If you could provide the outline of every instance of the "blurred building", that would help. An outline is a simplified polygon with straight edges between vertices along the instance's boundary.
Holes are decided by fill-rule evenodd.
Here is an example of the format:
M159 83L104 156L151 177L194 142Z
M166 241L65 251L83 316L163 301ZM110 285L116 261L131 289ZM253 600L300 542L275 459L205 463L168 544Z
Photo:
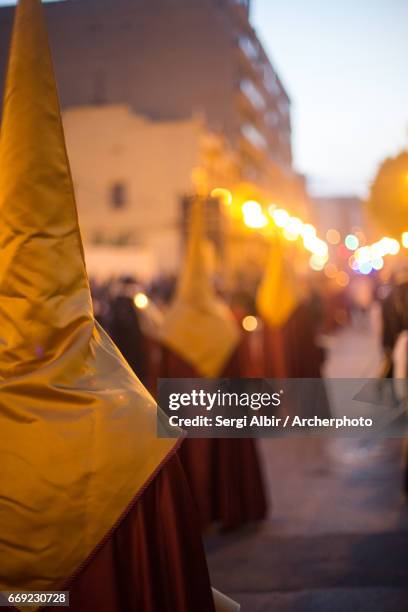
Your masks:
M179 232L186 195L194 192L197 168L210 184L233 180L236 165L233 157L221 139L207 130L203 121L198 118L179 120L153 121L137 115L124 105L84 106L64 111L63 116L66 137L77 200L83 237L92 267L98 252L101 256L115 247L128 259L129 247L150 257L149 269L156 273L174 268L179 257ZM209 211L208 226L213 229L213 241L217 238L215 230L219 224L220 214L218 202L212 202ZM123 265L129 273L129 264L123 261Z
M210 152L217 138L215 165L221 164L217 184L229 187L244 179L265 188L272 201L285 203L289 209L301 212L307 199L304 181L292 169L290 106L289 97L250 22L250 0L66 0L44 4L50 35L61 99L67 126L68 146L74 170L86 242L138 242L144 240L153 246L152 222L163 229L163 239L156 243L162 251L171 232L177 233L177 221L185 208L185 198L191 195L191 176L202 162L202 143L206 132ZM3 82L14 7L1 7L0 12L0 88ZM220 145L234 159L235 169L224 172ZM217 185L216 171L212 177L206 176L208 189ZM153 205L153 188L158 192ZM139 207L137 222L133 213Z
M366 226L365 214L363 201L359 198L354 196L344 196L340 197L317 197L313 198L313 212L315 221L319 229L320 235L325 236L329 230L335 228L343 239L348 234L361 229Z
M98 104L126 104L139 113L156 120L183 119L202 112L211 130L222 132L241 155L243 173L259 180L265 180L268 175L277 180L280 171L291 173L291 155L290 100L249 21L249 2L241 0L68 0L45 5L63 107ZM12 7L0 8L0 81L3 81L8 38L12 17Z

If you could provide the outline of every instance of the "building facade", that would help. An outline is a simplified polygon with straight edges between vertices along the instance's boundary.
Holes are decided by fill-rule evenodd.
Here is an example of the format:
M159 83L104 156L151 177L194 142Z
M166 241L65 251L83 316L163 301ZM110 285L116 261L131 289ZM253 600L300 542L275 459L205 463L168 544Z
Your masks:
M155 273L167 272L175 269L180 253L180 229L183 225L183 209L186 199L196 191L196 177L197 169L208 185L234 180L236 165L228 150L217 136L209 132L200 118L166 121L153 121L135 114L129 107L122 105L102 106L81 106L63 111L64 128L78 206L81 227L86 250L93 256L88 258L91 263L97 260L95 254L116 250L128 255L130 247L143 254L146 262L149 258L149 269ZM216 229L220 221L218 202L212 202L208 209L208 227L213 229L211 238L215 241L217 237Z
M210 129L224 134L241 156L243 174L254 179L266 181L281 170L288 172L291 167L291 135L289 98L250 23L248 0L67 0L44 5L47 17L60 92L63 107L102 104L126 104L137 113L155 120L185 119L197 114L204 115ZM2 7L0 11L0 82L3 82L9 35L11 27L13 7Z

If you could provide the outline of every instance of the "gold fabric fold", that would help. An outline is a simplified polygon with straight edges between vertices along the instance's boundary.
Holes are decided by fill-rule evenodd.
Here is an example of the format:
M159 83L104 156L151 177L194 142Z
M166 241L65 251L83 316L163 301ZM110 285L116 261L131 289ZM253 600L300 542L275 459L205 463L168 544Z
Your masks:
M202 376L213 377L220 373L239 342L239 330L231 312L227 306L216 294L211 281L205 250L204 229L202 202L198 198L192 205L186 257L174 300L164 318L161 336L162 342L193 366Z
M298 305L299 301L298 293L292 271L285 260L283 246L279 238L275 236L272 241L268 260L263 278L257 292L256 301L257 309L259 314L270 327L279 327L285 324Z
M94 320L74 197L45 25L40 2L36 0L20 0L16 13L6 86L0 148L0 535L0 590L47 590L62 584L77 570L114 526L129 506L176 447L178 439L157 439L156 405L108 337Z

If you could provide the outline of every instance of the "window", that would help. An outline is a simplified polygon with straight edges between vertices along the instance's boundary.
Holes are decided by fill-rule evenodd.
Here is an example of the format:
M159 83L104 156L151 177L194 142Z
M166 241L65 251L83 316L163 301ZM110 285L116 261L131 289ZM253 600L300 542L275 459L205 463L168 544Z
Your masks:
M265 113L265 121L270 128L276 128L276 127L279 123L280 122L279 115L277 112L270 110Z
M124 182L116 181L110 188L110 197L109 199L111 207L118 210L123 208L127 203L127 199L126 186Z
M241 49L245 54L249 60L254 61L258 60L259 53L257 48L252 40L247 36L240 36L238 39L238 43Z
M276 96L280 92L280 88L278 83L277 78L270 65L266 64L264 66L264 84L266 89L272 96Z
M247 123L241 126L241 132L246 139L257 149L267 149L267 143L263 135L251 124Z
M256 109L264 109L266 105L264 97L262 95L253 83L248 79L244 79L240 81L240 89L249 100Z

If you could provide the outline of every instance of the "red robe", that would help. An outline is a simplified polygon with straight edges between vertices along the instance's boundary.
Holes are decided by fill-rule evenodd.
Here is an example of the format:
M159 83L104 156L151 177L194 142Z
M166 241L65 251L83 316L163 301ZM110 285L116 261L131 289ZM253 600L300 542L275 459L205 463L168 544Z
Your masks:
M203 530L213 523L221 523L224 528L235 528L245 524L262 520L265 516L267 509L265 489L254 439L230 438L226 439L194 438L185 441L180 451L180 455L193 496L197 505ZM169 349L163 347L160 376L170 378L199 378L200 376L195 369ZM239 354L236 353L221 376L232 378L239 378Z
M302 303L296 309L285 324L278 328L271 328L264 322L264 377L269 378L320 378L323 361L323 352L316 344L317 326L307 303Z
M208 572L199 529L196 510L178 457L173 455L159 472L131 508L70 582L62 588L70 592L70 612L170 612L215 612ZM48 607L44 609L50 612L56 608Z

